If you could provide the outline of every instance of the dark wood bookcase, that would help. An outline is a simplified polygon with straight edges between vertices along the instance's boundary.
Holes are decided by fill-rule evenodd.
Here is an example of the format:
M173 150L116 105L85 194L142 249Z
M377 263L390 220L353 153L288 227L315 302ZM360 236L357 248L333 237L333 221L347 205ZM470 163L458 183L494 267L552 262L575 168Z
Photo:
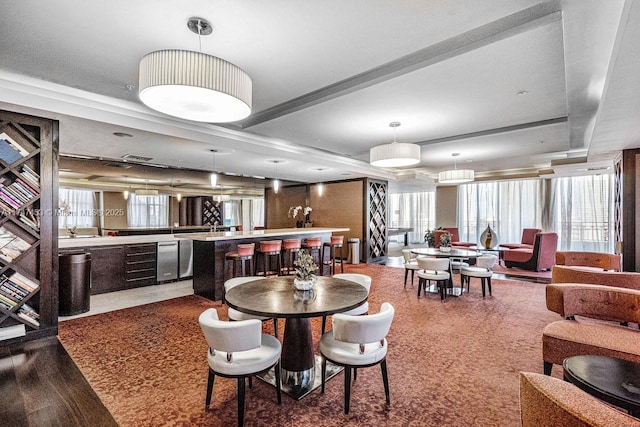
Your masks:
M364 246L366 263L380 263L385 261L388 253L388 232L387 228L388 214L388 182L368 178L364 180L364 204L365 244Z
M57 334L58 310L58 248L57 244L58 226L57 216L58 200L57 194L58 182L58 121L0 110L0 347L18 341L34 339ZM24 334L16 332L24 327Z

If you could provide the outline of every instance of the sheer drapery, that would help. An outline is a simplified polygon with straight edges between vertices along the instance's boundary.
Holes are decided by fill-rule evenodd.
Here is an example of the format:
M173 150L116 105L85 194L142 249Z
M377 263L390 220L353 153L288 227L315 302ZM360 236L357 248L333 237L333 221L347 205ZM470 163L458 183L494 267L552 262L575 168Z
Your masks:
M461 241L478 242L481 234L489 224L497 234L500 242L505 243L511 243L520 242L523 228L541 228L544 199L544 184L541 179L534 180L521 180L490 182L482 182L470 184L460 185L458 189L458 225Z
M611 174L596 175L558 178L552 180L551 193L550 224L553 230L559 234L560 250L568 250L602 252L614 252L614 242L612 222L613 214L613 180Z
M409 242L423 242L424 238L424 234L426 230L435 228L435 192L418 192L416 193L410 193L390 194L389 199L389 205L390 219L389 226L392 228L413 228L413 232L409 232Z
M169 197L165 195L137 197L133 193L129 195L128 203L127 218L128 226L132 228L147 228L168 227L169 223L169 210L168 205Z
M237 225L242 224L241 200L232 200L230 201L223 202L223 211L224 225L229 226L233 226Z
M251 199L250 210L251 225L251 229L253 229L257 226L264 226L264 199Z
M97 227L99 223L98 201L96 192L89 190L70 188L59 188L59 212L58 223L60 228L69 228L76 227L80 228Z

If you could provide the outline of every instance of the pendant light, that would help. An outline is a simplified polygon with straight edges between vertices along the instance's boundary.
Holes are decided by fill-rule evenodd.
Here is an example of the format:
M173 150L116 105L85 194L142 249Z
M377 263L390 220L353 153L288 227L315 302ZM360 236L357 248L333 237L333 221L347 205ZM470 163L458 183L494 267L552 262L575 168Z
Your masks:
M128 200L130 192L129 193L128 178L129 177L125 176L125 182L127 186L127 188L123 193L124 200Z
M401 122L392 122L388 125L394 129L394 139L392 143L380 145L374 147L370 149L370 162L373 166L384 167L400 167L413 165L419 163L421 159L421 153L420 146L416 144L406 143L398 143L396 140L396 128L400 126Z
M320 198L323 194L324 188L323 184L320 179L319 179L318 180L318 184L316 186L318 196L320 196ZM325 170L325 168L317 168L316 171L318 171L318 179L321 172Z
M218 177L216 171L216 156L217 150L213 149L211 150L210 150L213 154L212 172L210 176L210 184L213 189L217 186L217 179Z
M148 180L145 180L145 189L136 189L135 192L135 196L138 197L153 197L158 196L158 190L152 189L148 189Z
M443 171L438 174L438 183L443 184L457 184L474 181L474 170L468 169L457 169L456 159L461 153L453 153L452 156L454 159L454 170L449 170Z
M199 122L221 123L237 121L245 118L251 113L252 101L252 80L241 68L229 62L217 57L202 53L201 36L212 34L212 25L203 18L193 17L188 20L187 28L198 36L200 52L174 49L154 51L144 56L139 65L139 98L146 105L152 109L171 116Z
M272 160L271 162L275 164L275 178L272 182L273 189L274 193L278 193L280 186L280 182L278 179L278 164L282 161L278 160Z

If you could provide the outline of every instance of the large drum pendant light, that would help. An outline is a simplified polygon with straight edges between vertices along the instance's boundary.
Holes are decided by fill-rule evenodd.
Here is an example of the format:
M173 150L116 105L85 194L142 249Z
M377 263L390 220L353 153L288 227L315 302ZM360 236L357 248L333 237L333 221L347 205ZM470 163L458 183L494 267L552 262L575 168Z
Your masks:
M184 119L201 122L220 123L237 121L245 118L251 113L252 99L252 80L242 69L227 61L201 52L171 49L151 52L142 58L139 65L139 97L144 104L157 111ZM191 18L188 22L188 28L199 36L211 34L211 23L201 18Z
M394 129L394 139L392 143L380 145L374 147L370 149L370 162L373 166L384 167L397 167L410 166L419 163L421 159L421 153L420 146L416 144L406 143L400 143L396 142L396 128L401 125L399 122L393 122L388 125Z

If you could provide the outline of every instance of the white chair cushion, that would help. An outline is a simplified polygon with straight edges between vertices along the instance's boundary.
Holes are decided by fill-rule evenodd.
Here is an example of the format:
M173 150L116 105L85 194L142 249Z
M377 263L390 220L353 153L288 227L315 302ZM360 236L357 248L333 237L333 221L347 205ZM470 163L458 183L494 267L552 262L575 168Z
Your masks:
M427 271L449 271L450 266L450 262L448 258L440 258L422 257L418 257L417 261L420 268Z
M372 364L380 361L386 356L387 350L387 342L384 338L384 344L381 348L380 342L365 344L365 351L361 355L359 351L359 344L345 342L339 341L334 338L334 330L324 334L320 341L320 350L323 355L329 359L341 364L354 365L363 365Z
M448 272L444 271L437 271L423 270L419 270L417 274L419 278L430 280L438 281L447 280L450 278L450 274Z
M492 269L495 264L497 258L496 255L490 254L485 254L477 258L477 264L476 262L477 267L488 269Z
M334 274L332 278L335 278L352 281L357 283L365 287L368 293L369 293L371 285L372 280L370 276L362 274L352 273L342 273L338 274Z
M461 275L472 277L483 278L492 277L493 271L485 269L487 268L471 267L466 267L461 270Z
M229 319L236 321L239 321L253 319L263 321L271 319L267 317L262 317L244 313L232 308L228 308L228 315Z
M231 289L241 284L243 284L251 281L263 279L265 277L255 276L247 276L245 277L237 277L229 279L224 283L225 292L227 292Z
M270 335L261 334L261 346L252 350L237 352L233 352L231 362L227 362L227 353L223 351L217 351L212 355L210 351L208 353L208 362L209 366L214 372L226 375L242 375L260 372L269 368L277 362L281 353L281 345L277 338Z

